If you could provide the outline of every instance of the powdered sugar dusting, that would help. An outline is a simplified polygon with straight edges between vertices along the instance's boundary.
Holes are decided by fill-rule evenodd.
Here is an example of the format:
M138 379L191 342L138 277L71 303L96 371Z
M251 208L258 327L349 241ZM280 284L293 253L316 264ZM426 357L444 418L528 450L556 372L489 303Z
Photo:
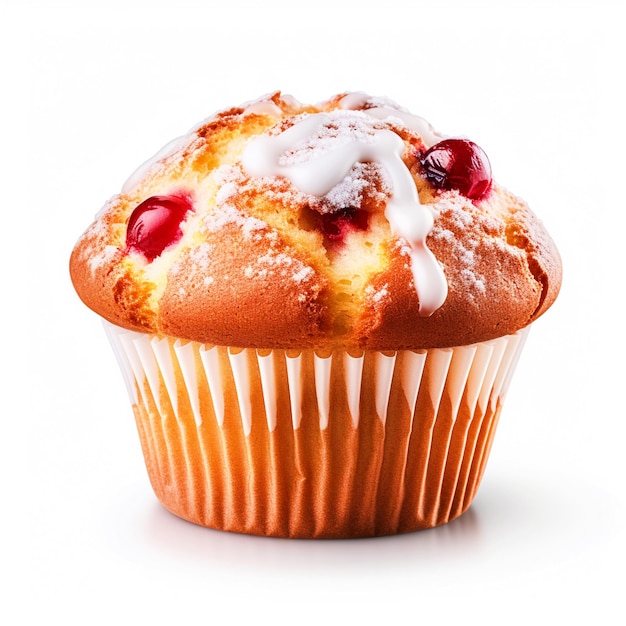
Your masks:
M330 212L349 207L360 207L363 200L364 193L372 188L372 180L375 175L382 181L382 189L380 194L385 197L389 196L392 192L391 184L385 169L377 163L367 163L357 162L352 168L348 175L325 195L318 210L323 213Z
M373 97L361 92L354 92L346 95L338 102L343 109L357 109L366 111L372 117L392 123L398 124L419 134L428 148L444 138L423 118L413 114L403 107L399 106L395 101L384 97Z
M198 246L189 250L185 265L181 265L179 261L174 262L170 270L173 275L183 273L202 274L206 274L210 267L211 255L214 248L211 244L204 242ZM203 282L207 286L213 283L214 279L210 275L206 275Z
M228 225L232 225L240 230L244 239L259 241L263 240L267 251L243 269L243 276L248 279L266 279L272 276L279 276L284 279L289 279L299 285L314 279L314 270L298 259L276 248L280 241L279 235L266 222L251 215L245 214L234 205L237 197L250 188L258 189L260 180L250 181L237 166L225 165L215 171L214 176L218 186L214 213L203 218L202 223L207 232L218 232ZM267 180L261 186L264 193L280 195L279 187ZM193 254L191 260L200 266L201 254L197 259ZM215 281L211 278L205 285L209 286ZM210 254L210 246L202 254ZM291 194L300 192L291 190ZM206 263L208 267L208 255Z
M232 199L236 196L239 191L242 178L241 172L230 166L223 166L216 174L217 181L221 183L216 195L215 211L204 217L202 225L209 232L218 232L226 226L231 224L240 229L245 239L261 238L268 228L267 224L256 217L244 214L232 203Z
M454 277L450 276L448 280L460 280L464 286L463 290L470 298L474 295L484 295L486 291L486 278L479 269L479 247L487 245L500 245L497 237L485 237L485 235L493 235L502 230L502 225L487 213L471 206L456 193L452 192L441 195L436 205L438 210L439 216L430 235L433 240L441 242L450 250L455 260L455 266L457 270ZM506 245L503 241L501 245Z
M365 293L371 302L377 304L381 302L389 296L388 285L387 283L383 287L377 290L370 285L365 289Z
M193 265L194 269L198 269L205 272L209 267L210 263L210 256L214 250L214 246L208 243L204 242L196 248L191 250L189 255L189 259Z
M302 283L308 280L312 277L314 273L311 267L306 266L300 262L300 269L293 274L292 279L297 283Z
M463 278L465 283L472 286L476 292L483 294L486 292L486 288L484 278L479 278L475 272L465 267L460 273Z
M259 257L254 264L246 267L243 274L250 279L266 278L273 275L279 275L282 277L289 278L299 284L303 283L311 279L314 275L313 269L292 256L281 252L270 251L264 255Z
M321 195L306 192L294 185L285 177L277 177L273 175L261 175L246 179L241 171L231 166L221 168L216 177L220 185L217 197L218 203L226 201L237 193L246 188L262 191L267 198L288 206L308 206L322 214L330 213L347 208L361 208L365 195L378 196L381 203L392 194L392 185L386 169L379 163L370 161L364 162L359 161L353 164L344 177L326 193ZM281 167L306 163L334 150L339 146L352 144L364 141L372 145L375 141L375 132L379 124L361 112L349 111L334 111L329 117L330 122L311 134L304 137L279 155L277 160ZM271 136L278 136L283 127L279 125L267 133ZM294 117L295 122L305 119L305 115Z
M277 135L267 134L256 137L246 147L241 160L243 169L252 177L286 177L300 191L320 197L325 196L344 181L356 163L377 162L385 169L389 177L393 191L386 204L385 215L393 232L398 236L404 238L411 248L411 268L414 284L419 297L419 315L429 316L442 305L447 296L447 283L441 267L426 244L426 238L433 226L433 215L429 207L421 205L413 177L402 158L406 147L401 137L376 119L362 112L336 110L325 114L314 114L307 116Z
M278 162L279 166L289 166L308 162L317 159L322 155L336 150L341 146L354 143L368 143L372 145L375 141L374 126L371 119L366 114L356 111L343 111L339 110L329 116L329 123L321 126L315 134L308 135L280 155Z
M101 267L110 263L114 257L118 254L119 250L116 246L106 245L101 251L101 252L89 258L88 263L91 272L94 273Z
M119 247L107 243L110 235L108 226L103 218L96 220L83 235L81 239L90 241L89 246L85 248L84 254L88 267L93 275L101 267L109 264L119 252ZM107 207L111 205L111 200L104 206Z

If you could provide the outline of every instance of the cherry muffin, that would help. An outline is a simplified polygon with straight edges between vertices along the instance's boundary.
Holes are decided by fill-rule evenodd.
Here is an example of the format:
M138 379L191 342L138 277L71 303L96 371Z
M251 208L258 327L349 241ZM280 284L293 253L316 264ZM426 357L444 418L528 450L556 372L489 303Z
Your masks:
M469 139L440 136L427 122L388 99L347 92L312 106L278 93L218 113L166 147L131 176L119 194L110 199L76 245L70 260L71 278L82 301L102 317L126 379L151 483L158 498L173 513L198 524L231 531L282 537L361 537L400 533L443 524L462 514L473 500L482 477L507 388L529 327L555 301L561 284L561 260L551 238L527 205L494 182L487 154Z

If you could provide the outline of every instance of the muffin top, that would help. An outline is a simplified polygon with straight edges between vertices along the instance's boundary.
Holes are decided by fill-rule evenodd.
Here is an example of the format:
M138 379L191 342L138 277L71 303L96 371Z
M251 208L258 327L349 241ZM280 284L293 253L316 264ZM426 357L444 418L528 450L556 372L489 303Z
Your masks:
M168 145L133 174L120 192L108 201L75 246L70 259L71 280L84 303L108 321L127 329L212 344L263 349L374 350L420 349L471 344L513 333L537 319L554 302L561 285L561 260L551 237L526 204L493 181L489 160L480 147L466 139L441 137L428 123L389 100L358 93L343 93L317 105L306 105L278 92L218 113Z

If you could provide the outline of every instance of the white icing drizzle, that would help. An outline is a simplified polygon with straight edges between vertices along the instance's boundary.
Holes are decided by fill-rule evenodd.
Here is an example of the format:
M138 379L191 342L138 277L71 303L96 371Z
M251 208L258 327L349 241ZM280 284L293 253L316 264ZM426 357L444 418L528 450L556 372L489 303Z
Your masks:
M153 156L146 161L135 170L125 182L122 187L122 193L129 193L134 187L138 185L152 167L162 159L173 153L186 142L188 141L187 135L172 140L164 146Z
M259 100L246 106L244 113L249 114L255 113L255 114L271 116L279 118L282 116L283 112L272 100Z
M248 174L255 177L285 176L302 192L322 197L344 179L357 162L376 161L385 169L391 181L392 191L384 213L394 234L406 240L410 246L411 266L415 287L418 295L420 316L429 316L442 305L447 296L447 283L442 268L426 244L426 238L433 228L434 216L430 207L421 205L413 177L401 158L405 148L403 140L391 130L376 128L372 119L366 124L367 132L363 132L362 127L370 110L364 112L338 111L308 115L278 135L261 135L249 143L242 157L242 165ZM359 130L331 141L326 138L321 149L314 149L315 141L323 130L344 116L351 116ZM302 151L306 158L293 158L293 150L306 141L310 149Z
M430 147L443 139L424 118L397 107L390 101L381 101L381 106L373 106L364 110L365 113L377 119L384 120L391 117L400 120L406 127L420 135L426 146ZM362 92L354 92L346 95L338 102L342 109L358 110L362 109L368 104L375 104L381 99L374 99Z

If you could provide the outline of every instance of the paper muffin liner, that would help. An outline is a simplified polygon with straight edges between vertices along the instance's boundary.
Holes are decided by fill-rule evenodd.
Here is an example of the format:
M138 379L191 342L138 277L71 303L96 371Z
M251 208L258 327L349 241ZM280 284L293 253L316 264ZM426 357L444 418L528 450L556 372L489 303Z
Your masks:
M462 347L413 351L316 354L313 350L299 351L239 349L188 342L129 331L104 323L128 386L150 481L158 498L169 511L194 523L217 529L269 536L312 538L363 537L394 534L437 526L460 516L474 500L486 465L506 391L529 329L495 340Z

